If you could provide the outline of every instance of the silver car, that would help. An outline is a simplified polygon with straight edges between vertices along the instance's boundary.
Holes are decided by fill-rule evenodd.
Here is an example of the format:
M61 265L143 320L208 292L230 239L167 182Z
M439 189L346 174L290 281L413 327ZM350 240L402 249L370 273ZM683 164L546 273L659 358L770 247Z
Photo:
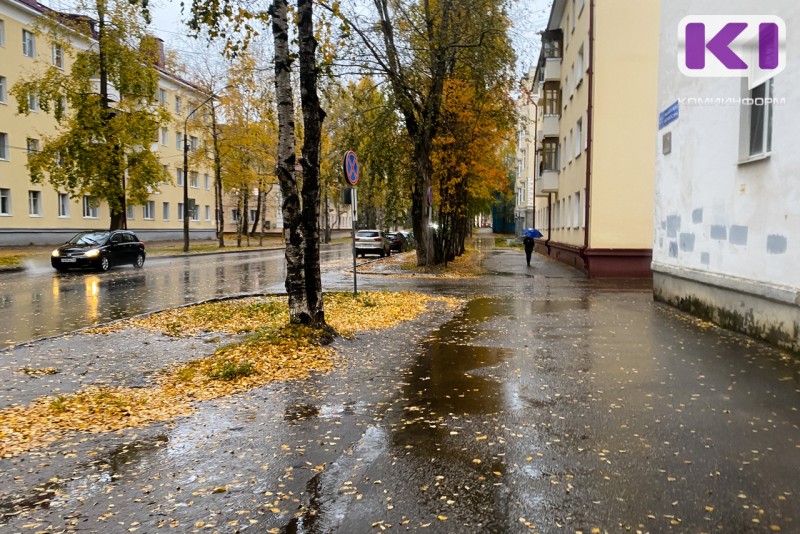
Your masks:
M372 229L368 230L359 230L355 236L355 254L363 256L367 254L378 254L382 257L390 255L390 243L383 231Z

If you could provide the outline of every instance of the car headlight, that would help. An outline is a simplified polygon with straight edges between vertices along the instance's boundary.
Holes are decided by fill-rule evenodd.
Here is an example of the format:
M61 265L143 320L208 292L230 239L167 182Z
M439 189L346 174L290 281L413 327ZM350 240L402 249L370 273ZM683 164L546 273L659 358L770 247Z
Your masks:
M100 252L98 249L89 249L84 255L88 258L94 258L98 256L99 256Z
M57 249L56 249L52 251L51 256L55 258L60 257L60 251Z

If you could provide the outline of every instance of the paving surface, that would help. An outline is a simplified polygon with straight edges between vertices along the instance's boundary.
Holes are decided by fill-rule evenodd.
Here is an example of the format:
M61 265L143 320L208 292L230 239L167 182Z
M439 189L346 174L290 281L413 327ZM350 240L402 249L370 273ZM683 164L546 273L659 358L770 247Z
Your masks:
M537 255L528 269L522 251L492 248L487 240L485 266L492 274L472 281L360 276L359 289L413 289L463 297L468 303L457 313L435 312L392 330L334 342L345 363L332 373L297 382L275 384L232 397L199 404L194 414L169 423L108 434L76 435L38 451L0 461L0 532L244 532L370 532L404 530L431 532L800 532L800 366L796 358L763 344L710 326L652 301L650 286L640 281L586 281L579 273ZM92 383L147 384L148 371L167 361L213 352L214 343L141 338L142 333L126 332L109 344L78 335L47 340L0 353L0 402L6 405ZM36 366L59 359L68 372L34 378L18 371L27 362ZM347 289L351 274L344 271L325 275L326 289Z

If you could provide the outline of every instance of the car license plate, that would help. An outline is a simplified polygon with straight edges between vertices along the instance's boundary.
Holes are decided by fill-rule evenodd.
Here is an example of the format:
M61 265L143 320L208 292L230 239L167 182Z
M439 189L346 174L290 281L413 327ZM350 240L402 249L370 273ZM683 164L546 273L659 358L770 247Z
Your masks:
M61 261L63 263L75 263L77 260L74 258L62 258Z

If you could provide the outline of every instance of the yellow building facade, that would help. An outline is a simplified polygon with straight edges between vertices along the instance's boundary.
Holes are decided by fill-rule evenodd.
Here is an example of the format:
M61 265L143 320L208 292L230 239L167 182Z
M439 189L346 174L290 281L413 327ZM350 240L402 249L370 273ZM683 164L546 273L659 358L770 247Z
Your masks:
M535 225L546 235L537 241L537 251L582 269L590 276L649 276L652 253L655 141L657 121L656 98L658 59L659 2L633 0L556 0L553 4L547 29L542 35L542 48L535 79L539 86L537 142L540 157L535 183L536 202Z
M36 31L36 23L49 9L33 0L0 0L0 245L61 243L80 230L109 228L110 214L107 204L94 205L89 197L70 198L66 191L58 191L45 182L32 185L26 165L28 152L38 150L44 136L55 134L57 125L53 116L35 108L28 116L17 114L17 103L10 90L21 77L53 67L70 69L70 59L64 51L49 41L47 35ZM188 179L190 206L196 206L189 221L191 239L209 239L215 236L216 221L213 166L210 158L196 157L202 145L202 132L192 130L186 119L189 113L208 97L194 86L165 71L162 64L158 67L160 78L157 99L172 115L173 121L160 127L150 149L156 152L171 181L154 190L144 205L129 205L127 211L128 227L144 240L179 239L183 234L183 196L184 178ZM184 129L188 134L190 150L188 177L184 171ZM91 46L90 41L85 41L74 46Z

